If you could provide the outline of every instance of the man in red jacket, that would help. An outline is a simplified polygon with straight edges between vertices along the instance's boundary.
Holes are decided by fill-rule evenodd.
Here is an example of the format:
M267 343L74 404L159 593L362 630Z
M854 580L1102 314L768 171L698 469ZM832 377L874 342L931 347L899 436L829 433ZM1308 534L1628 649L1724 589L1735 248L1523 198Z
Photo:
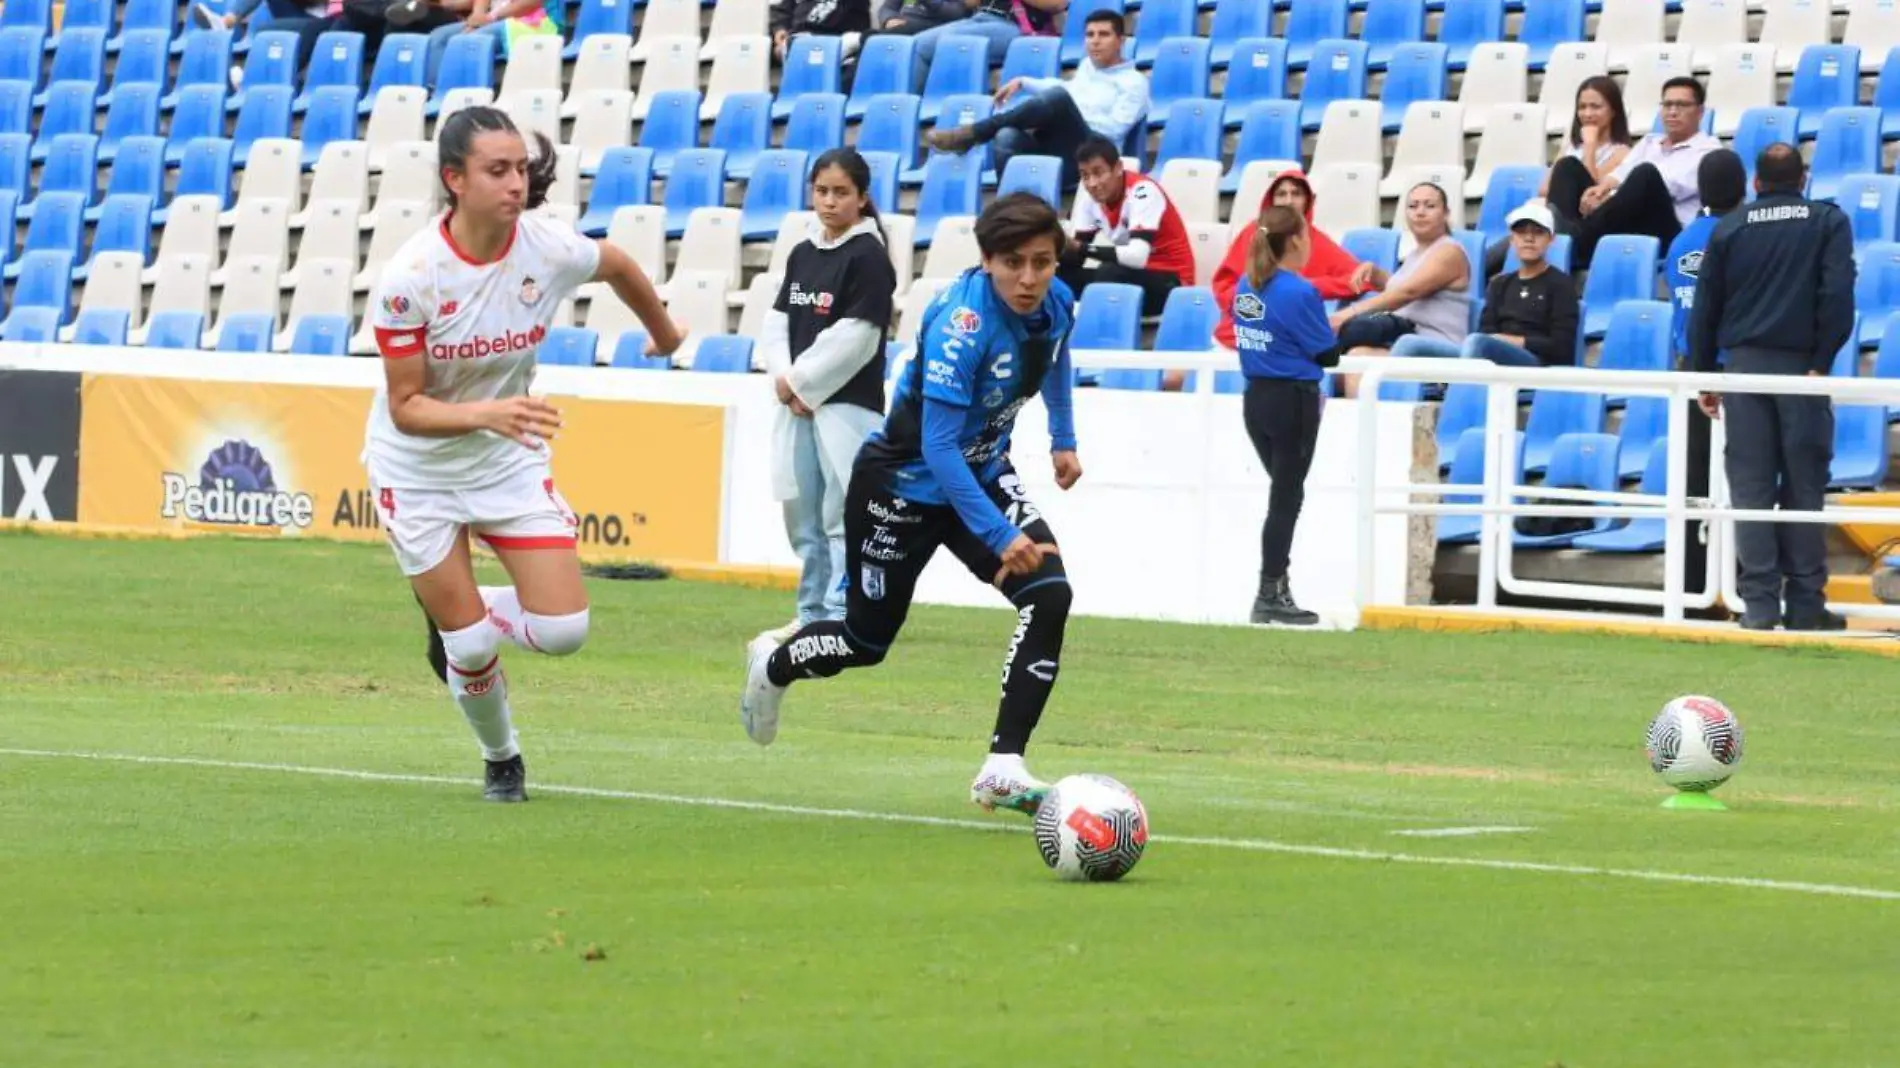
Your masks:
M1307 221L1311 255L1301 275L1315 286L1323 300L1352 300L1383 284L1384 272L1372 264L1358 262L1312 223L1316 198L1305 174L1296 168L1278 174L1255 215L1269 206L1288 206L1300 211ZM1232 304L1239 279L1247 272L1255 226L1250 225L1239 231L1214 277L1213 289L1222 314L1213 339L1224 348L1235 349Z

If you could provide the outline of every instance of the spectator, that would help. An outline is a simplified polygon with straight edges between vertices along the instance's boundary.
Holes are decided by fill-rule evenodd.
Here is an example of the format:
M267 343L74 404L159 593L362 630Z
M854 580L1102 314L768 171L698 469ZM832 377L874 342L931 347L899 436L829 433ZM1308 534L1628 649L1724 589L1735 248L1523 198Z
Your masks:
M1054 36L1059 32L1057 18L1068 9L1069 0L962 0L968 14L951 22L916 32L913 68L913 91L921 96L924 90L928 71L939 42L946 35L964 35L984 38L988 44L988 67L995 68L1003 63L1010 43L1022 36ZM942 5L917 3L915 7L938 11Z
M1260 213L1270 206L1286 206L1300 213L1306 222L1302 244L1305 250L1304 261L1297 269L1303 278L1314 284L1322 300L1356 299L1366 291L1370 268L1355 260L1312 222L1316 198L1305 174L1296 168L1281 172L1274 180L1260 206ZM1213 289L1223 314L1214 336L1217 343L1226 348L1235 348L1234 326L1230 312L1236 284L1248 268L1256 229L1250 228L1235 237L1213 280ZM1284 263L1281 269L1296 269Z
M563 30L557 15L560 4L546 4L538 0L440 0L436 8L447 13L465 15L463 21L437 25L428 31L427 60L427 79L431 84L435 81L443 58L452 42L463 34L487 34L495 40L497 57L506 58L509 53L511 41L518 37L545 34L560 35ZM389 9L390 26L414 25L398 21L409 16L415 5L398 4Z
M427 35L443 27L460 27L473 9L474 0L343 0L340 29L361 33L364 38L364 55L374 57L392 26L399 31Z
M1419 183L1408 192L1405 202L1406 223L1418 246L1391 275L1371 264L1362 265L1359 276L1367 288L1380 290L1379 294L1341 308L1330 317L1342 350L1351 355L1386 355L1401 337L1416 334L1460 346L1469 332L1471 271L1467 255L1449 230L1448 199L1444 189L1432 183ZM1347 396L1356 396L1357 376L1343 376Z
M774 57L779 63L784 61L791 38L803 34L844 38L848 34L862 35L871 29L870 0L774 0L770 10L770 24ZM854 52L857 38L853 37L854 46L847 51Z
M1194 282L1195 261L1184 221L1157 181L1125 168L1116 146L1100 136L1088 138L1076 154L1082 191L1075 197L1072 218L1073 235L1063 257L1060 277L1079 296L1089 284L1100 282L1132 284L1143 290L1143 315L1160 315L1172 290Z
M1124 60L1125 24L1122 14L1099 10L1088 17L1085 29L1087 57L1070 80L1018 77L1002 85L994 96L999 110L1020 94L1017 104L971 126L934 129L926 138L933 149L958 154L994 139L994 165L999 174L1015 154L1041 154L1063 160L1063 188L1073 188L1077 180L1075 155L1092 132L1119 146L1147 112L1150 98L1148 81L1132 60Z
M1478 333L1468 335L1460 345L1416 333L1399 338L1391 350L1393 356L1460 357L1520 367L1575 365L1580 307L1575 280L1552 266L1546 257L1554 236L1554 219L1545 203L1533 199L1506 217L1520 265L1516 273L1496 275L1489 284Z
M1627 113L1620 86L1608 76L1598 75L1589 78L1579 85L1575 99L1574 114L1563 159L1576 159L1587 169L1593 185L1616 172L1631 150L1632 140ZM1552 174L1548 171L1538 194L1547 198Z
M1686 369L1688 356L1688 323L1694 304L1694 296L1704 254L1709 239L1722 217L1740 206L1746 197L1747 176L1741 158L1728 149L1718 149L1705 156L1698 167L1699 198L1703 206L1700 214L1670 245L1663 265L1665 280L1673 299L1672 351L1673 361ZM1719 351L1715 357L1718 367L1726 363Z
M905 35L915 35L934 28L964 19L969 13L963 0L883 0L876 15L874 33L885 33Z
M341 27L344 5L340 0L238 0L229 12L220 13L206 2L194 3L191 8L192 19L201 28L235 30L238 25L252 16L261 5L270 15L269 29L295 33L297 37L296 70L299 74L306 68L320 34ZM242 67L233 66L230 76L233 87L242 85Z
M1642 234L1656 237L1666 247L1701 209L1695 181L1700 160L1721 144L1714 136L1701 132L1706 92L1701 83L1685 75L1666 81L1661 100L1663 132L1644 137L1611 173L1598 179L1580 157L1563 157L1553 167L1548 181L1549 201L1562 232L1573 235L1572 264L1578 269L1588 266L1599 239L1610 234Z

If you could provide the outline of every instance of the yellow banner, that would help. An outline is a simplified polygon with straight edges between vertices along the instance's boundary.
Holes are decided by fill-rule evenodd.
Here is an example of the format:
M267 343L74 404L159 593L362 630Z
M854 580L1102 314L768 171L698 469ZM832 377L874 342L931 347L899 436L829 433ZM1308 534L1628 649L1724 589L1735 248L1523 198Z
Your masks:
M270 536L314 536L381 541L382 534L359 455L372 391L358 388L204 381L87 374L82 389L78 518L81 523L159 531L184 529ZM564 423L552 463L558 487L580 518L581 555L588 559L635 559L710 562L718 561L725 425L721 407L559 398Z

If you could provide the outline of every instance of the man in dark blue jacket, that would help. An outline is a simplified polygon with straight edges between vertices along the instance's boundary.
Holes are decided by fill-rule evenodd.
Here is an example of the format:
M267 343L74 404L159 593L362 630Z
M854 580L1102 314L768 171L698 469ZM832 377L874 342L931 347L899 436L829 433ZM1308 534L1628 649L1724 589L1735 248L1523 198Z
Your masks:
M1727 356L1727 371L1740 374L1827 375L1835 355L1853 331L1855 270L1851 223L1837 206L1803 197L1807 169L1794 146L1774 143L1757 157L1756 201L1731 213L1715 228L1702 258L1689 327L1690 362L1696 371L1716 371L1718 350ZM1726 465L1734 507L1751 509L1818 510L1823 508L1833 450L1834 418L1828 397L1738 393L1723 397L1706 393L1701 403L1712 419L1728 412ZM1825 531L1820 525L1801 523L1737 523L1738 590L1746 605L1742 625L1747 629L1840 630L1846 623L1825 607L1826 559Z

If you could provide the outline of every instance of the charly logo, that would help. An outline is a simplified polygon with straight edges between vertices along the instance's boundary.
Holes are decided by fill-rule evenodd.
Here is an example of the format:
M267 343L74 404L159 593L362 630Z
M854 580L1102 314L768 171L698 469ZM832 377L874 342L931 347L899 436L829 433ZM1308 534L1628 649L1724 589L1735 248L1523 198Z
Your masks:
M189 522L259 529L306 528L311 525L315 500L308 494L280 490L271 465L258 447L245 440L228 440L211 452L199 469L195 481L185 474L166 472L162 473L163 499L160 516L167 519L184 518Z

